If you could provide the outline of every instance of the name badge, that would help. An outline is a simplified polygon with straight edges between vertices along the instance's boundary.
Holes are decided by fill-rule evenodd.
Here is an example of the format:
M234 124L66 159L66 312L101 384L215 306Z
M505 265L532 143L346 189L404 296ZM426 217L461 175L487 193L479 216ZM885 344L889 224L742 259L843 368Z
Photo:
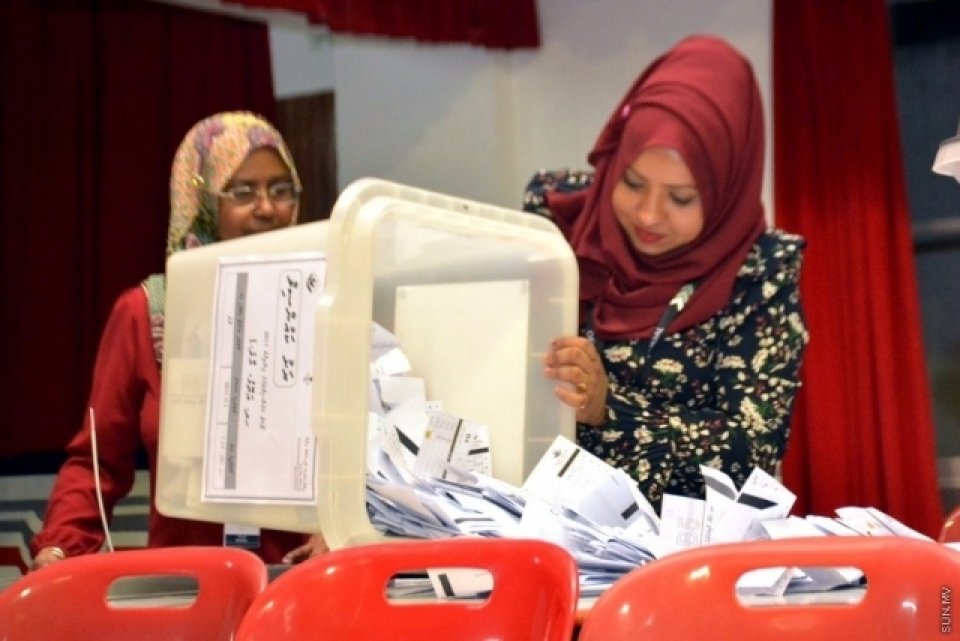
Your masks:
M225 524L224 529L224 538L223 545L229 547L236 547L248 549L256 549L260 547L261 541L260 528L255 526L251 526L236 524Z

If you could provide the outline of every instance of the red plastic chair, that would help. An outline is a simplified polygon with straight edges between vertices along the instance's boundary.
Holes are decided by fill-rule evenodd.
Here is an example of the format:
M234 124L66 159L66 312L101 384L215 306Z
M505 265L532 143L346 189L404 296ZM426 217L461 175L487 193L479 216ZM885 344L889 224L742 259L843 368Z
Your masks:
M939 542L944 543L955 543L960 542L960 505L949 514L945 520L939 535Z
M255 598L267 584L267 568L258 556L243 549L214 547L172 547L128 550L69 558L26 575L0 592L0 640L7 641L215 641L233 641L241 618ZM150 581L179 585L186 593L175 597L123 598L117 593L134 582L144 585Z
M238 641L376 640L405 641L431 639L457 641L569 641L573 631L578 594L577 564L566 550L545 541L508 539L454 538L438 540L380 543L337 550L307 561L276 577L251 607L238 630ZM440 601L426 598L412 602L396 602L387 596L388 583L397 573L423 571L430 568L485 568L493 577L493 590L485 600Z
M814 641L825 639L941 640L960 626L953 614L943 615L945 604L948 612L956 612L954 591L960 588L960 554L934 542L902 537L842 537L838 536L724 544L694 549L656 560L629 573L599 597L585 619L579 641L676 641L680 639L701 639L751 641ZM800 601L742 605L734 587L743 572L761 567L815 567L857 567L866 574L867 585L859 603L815 603L810 595Z

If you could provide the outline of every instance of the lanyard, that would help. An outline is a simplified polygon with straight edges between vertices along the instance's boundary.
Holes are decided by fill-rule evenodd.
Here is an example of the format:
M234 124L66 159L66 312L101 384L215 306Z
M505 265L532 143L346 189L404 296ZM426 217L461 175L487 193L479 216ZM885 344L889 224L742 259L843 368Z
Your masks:
M645 368L651 359L653 350L667 327L683 309L699 285L699 281L691 281L681 287L669 302L668 305L653 331L647 349ZM591 342L595 342L594 331L590 322L590 314L587 315L589 325L584 333Z
M670 301L653 332L650 339L647 350L647 362L651 358L653 350L660 339L666 328L682 310L684 308L698 286L698 281L692 281L682 286Z
M667 327L686 305L700 282L692 281L682 286L670 301L653 332L649 341L645 360L641 369L641 381L647 380L652 363L652 357L654 349Z

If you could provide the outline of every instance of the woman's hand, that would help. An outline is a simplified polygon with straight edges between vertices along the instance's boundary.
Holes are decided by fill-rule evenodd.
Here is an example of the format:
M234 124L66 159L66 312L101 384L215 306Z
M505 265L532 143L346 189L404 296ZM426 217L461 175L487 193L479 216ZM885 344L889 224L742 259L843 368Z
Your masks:
M41 549L33 560L30 570L36 570L56 562L64 560L66 556L64 552L61 548L54 546L48 546Z
M330 550L322 534L317 533L311 535L308 541L304 544L287 553L283 558L283 562L294 564L325 553Z
M565 384L555 387L555 394L563 402L577 409L576 418L578 422L598 426L604 422L606 412L607 378L603 365L593 343L587 339L579 336L557 338L551 342L550 348L544 356L545 375L549 378Z

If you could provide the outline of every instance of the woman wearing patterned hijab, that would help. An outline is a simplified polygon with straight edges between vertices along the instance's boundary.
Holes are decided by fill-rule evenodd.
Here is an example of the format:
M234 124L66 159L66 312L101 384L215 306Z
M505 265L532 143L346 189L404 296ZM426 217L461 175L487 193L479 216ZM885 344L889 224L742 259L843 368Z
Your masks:
M246 112L226 112L209 117L194 125L179 146L172 164L170 187L171 212L167 244L167 255L186 249L262 231L288 226L296 222L298 201L301 185L291 156L279 132L264 119ZM157 362L162 364L163 309L165 276L157 273L143 282L149 299ZM258 160L271 165L264 170L271 182L262 184L272 196L263 199L255 190L257 182L237 173L241 163Z
M292 158L279 132L266 120L247 112L225 112L208 117L191 128L176 152L170 176L171 211L167 254L219 241L289 226L296 222L300 183ZM130 491L134 480L136 455L141 446L148 454L151 497L154 491L159 424L160 366L162 362L164 295L164 275L154 275L120 295L105 326L95 363L89 405L95 409L100 482L105 510L111 516L115 504ZM89 415L80 431L67 447L68 458L61 468L46 509L44 526L30 544L36 568L66 557L100 551L105 539L96 497L92 461L91 427ZM152 547L180 545L222 545L224 540L223 525L161 516L151 498L147 544ZM326 550L321 536L312 537L309 547L305 535L265 530L255 551L268 563Z
M525 197L525 209L552 217L569 240L580 266L581 336L557 338L545 357L546 375L558 381L557 398L577 409L577 437L581 446L630 474L653 504L658 506L665 492L702 498L704 484L699 465L722 469L740 486L756 466L772 473L785 451L802 353L808 340L798 296L802 238L766 228L761 197L764 146L762 104L751 64L727 43L714 37L690 36L653 62L641 75L615 109L588 156L593 172L541 172L534 178Z

